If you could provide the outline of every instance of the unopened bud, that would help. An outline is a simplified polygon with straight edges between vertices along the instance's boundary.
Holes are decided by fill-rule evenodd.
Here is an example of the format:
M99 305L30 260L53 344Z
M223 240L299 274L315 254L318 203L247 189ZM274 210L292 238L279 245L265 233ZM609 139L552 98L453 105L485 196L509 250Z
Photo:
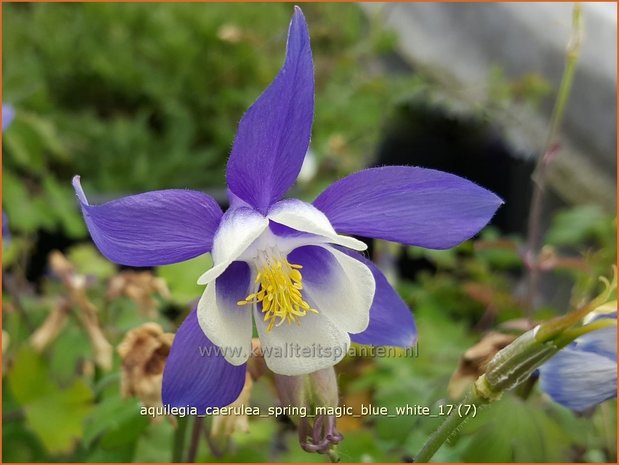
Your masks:
M302 448L308 452L314 452L331 455L333 446L339 443L344 438L336 429L336 419L334 415L328 413L328 409L336 408L339 402L337 380L334 368L330 367L303 376L290 376L274 375L281 403L293 406L305 407L309 410L308 415L299 418L298 423L299 442Z
M337 407L339 403L338 388L336 374L333 367L329 367L309 374L309 386L313 404L318 406L329 407Z
M504 391L512 389L530 377L533 372L543 363L555 354L560 349L551 342L542 343L536 340L536 334L539 328L537 327L532 330L526 332L496 354L488 364L484 375L477 380L475 386L482 398L495 401L494 396L498 396Z

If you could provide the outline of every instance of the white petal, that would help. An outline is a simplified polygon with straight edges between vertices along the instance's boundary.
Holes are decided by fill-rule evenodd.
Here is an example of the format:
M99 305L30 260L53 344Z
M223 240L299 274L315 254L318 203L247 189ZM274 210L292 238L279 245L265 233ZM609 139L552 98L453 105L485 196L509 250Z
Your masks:
M232 262L238 259L243 253L265 230L268 226L269 220L252 209L246 208L239 208L228 210L224 215L214 238L212 254L214 266L202 275L200 277L197 282L201 285L206 284L220 276Z
M329 246L323 246L321 250L326 250L329 255L325 257L324 252L321 259L305 264L301 261L304 287L304 294L308 296L315 308L340 328L350 333L359 333L365 330L369 323L369 314L375 293L376 285L374 278L370 269L361 262ZM322 269L309 269L310 266L317 267ZM308 251L313 249L317 252L315 248L307 247ZM294 261L294 252L290 258Z
M350 344L350 338L347 332L339 328L327 318L319 314L309 313L300 319L298 324L294 323L290 324L284 323L279 326L273 327L270 333L266 331L266 324L260 311L256 308L255 313L256 326L260 337L262 350L268 368L275 373L283 375L292 376L310 373L336 364L345 356Z
M274 204L267 215L271 220L299 231L314 234L328 238L329 242L347 247L354 250L362 251L368 249L366 244L352 237L340 235L334 230L327 217L319 210L310 204L296 199L287 199Z
M216 281L208 284L198 304L197 315L200 326L211 342L220 348L225 359L231 364L237 366L246 362L251 352L252 325L251 306L238 306L234 300L217 295L216 286Z

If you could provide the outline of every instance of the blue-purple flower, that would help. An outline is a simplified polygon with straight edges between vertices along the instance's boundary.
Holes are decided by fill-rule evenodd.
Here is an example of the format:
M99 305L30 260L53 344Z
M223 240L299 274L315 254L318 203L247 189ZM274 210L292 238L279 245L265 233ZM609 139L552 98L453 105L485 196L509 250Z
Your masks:
M12 106L8 104L2 104L2 131L4 131L11 123L14 118L15 114L14 110Z
M13 107L8 104L2 104L2 133L9 126L14 118L15 113ZM8 218L4 211L2 211L2 234L3 244L8 244L11 238L10 231L8 225Z
M235 400L243 386L254 324L260 339L267 366L277 374L296 375L314 372L339 362L350 342L377 345L411 346L417 338L412 313L376 267L360 253L367 246L352 235L376 238L435 249L447 249L475 235L490 219L502 202L496 195L460 177L434 170L402 166L367 169L344 178L327 188L313 203L282 198L296 180L309 145L314 111L314 77L309 35L301 9L296 8L290 25L284 65L272 83L242 117L228 163L227 174L230 207L224 214L214 199L204 193L187 190L163 190L122 198L99 206L89 204L76 175L74 183L88 229L101 252L112 261L129 266L157 266L186 260L210 251L214 265L197 280L206 287L198 305L179 328L165 368L163 384L163 402L170 405L204 407L226 405Z
M617 316L616 311L610 315L604 315L598 318L608 318L614 320L615 324L588 333L578 338L560 351L540 368L540 386L554 401L574 411L582 412L604 401L617 396L617 329L616 322Z

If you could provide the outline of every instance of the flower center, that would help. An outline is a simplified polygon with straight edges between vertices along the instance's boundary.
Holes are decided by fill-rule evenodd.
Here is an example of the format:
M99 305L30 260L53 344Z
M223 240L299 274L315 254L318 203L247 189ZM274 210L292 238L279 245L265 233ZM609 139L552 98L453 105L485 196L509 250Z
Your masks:
M247 305L261 302L264 321L268 322L267 331L271 331L274 326L279 326L285 322L289 324L293 322L299 323L298 319L306 315L308 311L319 313L316 309L311 308L309 304L304 300L301 291L303 289L301 272L302 266L297 264L290 264L287 259L274 249L260 251L256 259L258 272L255 282L260 284L258 292L250 294L243 300L237 302L238 305Z

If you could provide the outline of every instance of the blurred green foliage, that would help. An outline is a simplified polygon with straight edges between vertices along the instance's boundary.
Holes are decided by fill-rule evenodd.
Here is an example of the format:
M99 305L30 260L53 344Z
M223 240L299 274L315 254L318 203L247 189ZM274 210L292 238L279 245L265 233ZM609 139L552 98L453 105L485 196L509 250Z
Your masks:
M85 231L76 211L69 181L74 174L81 174L86 191L92 193L93 200L164 188L210 189L223 199L225 165L241 115L275 76L283 60L287 27L291 12L290 4L163 4L151 5L110 3L106 4L8 4L4 13L3 98L17 108L16 120L5 136L3 204L11 220L11 228L19 231L60 230L72 238L84 237ZM390 53L394 44L392 34L371 27L357 6L308 4L304 9L312 33L317 89L313 149L320 159L332 157L325 166L330 179L363 166L368 160L367 145L377 139L384 107L421 84L416 77L387 77L374 69L378 53Z
M8 4L4 6L3 96L17 108L17 117L3 139L3 197L14 238L3 246L3 462L170 462L176 427L167 419L155 422L139 414L139 399L121 397L121 359L115 349L109 371L95 364L96 350L60 277L49 271L33 280L28 274L28 262L37 250L36 232L56 230L72 240L87 238L69 181L78 172L94 202L120 195L169 187L202 189L223 196L225 164L241 114L275 75L283 57L291 4ZM457 402L448 396L448 384L462 354L490 330L523 317L521 238L506 236L489 227L478 238L446 252L404 247L404 257L425 263L414 276L397 280L396 288L415 313L419 336L418 357L346 358L338 367L341 402L351 406L370 403L390 408L416 404L437 409L439 405ZM386 110L394 102L429 85L417 76L387 76L380 71L380 56L393 52L396 38L352 4L305 4L303 8L311 30L317 82L316 118L311 147L318 160L318 177L297 187L301 197L312 197L333 179L367 165ZM581 417L553 403L535 387L528 393L512 393L468 423L435 457L437 461L616 461L616 401L608 402ZM114 349L132 329L151 321L172 333L204 288L195 284L196 278L212 264L209 255L145 272L138 292L111 293L114 279L131 280L130 276L102 257L90 242L70 245L65 252L97 313L101 330ZM545 239L547 255L570 258L547 272L573 285L572 305L596 292L598 275L606 275L616 259L616 220L594 206L570 208L556 215ZM338 449L343 462L398 462L411 458L441 419L418 416L339 418L345 439ZM306 454L298 447L296 432L285 419L261 418L249 420L249 432L235 432L224 456L214 455L205 440L200 443L197 461L324 462L324 456ZM540 99L548 90L535 74L527 75L519 85L508 85L498 69L491 78L491 96L503 106L523 93L528 100ZM33 336L59 308L66 313L64 322L43 350L34 350ZM273 383L267 374L253 386L252 405L274 406ZM537 310L536 318L549 318L568 310L549 306ZM164 281L168 294L150 287L150 278Z

